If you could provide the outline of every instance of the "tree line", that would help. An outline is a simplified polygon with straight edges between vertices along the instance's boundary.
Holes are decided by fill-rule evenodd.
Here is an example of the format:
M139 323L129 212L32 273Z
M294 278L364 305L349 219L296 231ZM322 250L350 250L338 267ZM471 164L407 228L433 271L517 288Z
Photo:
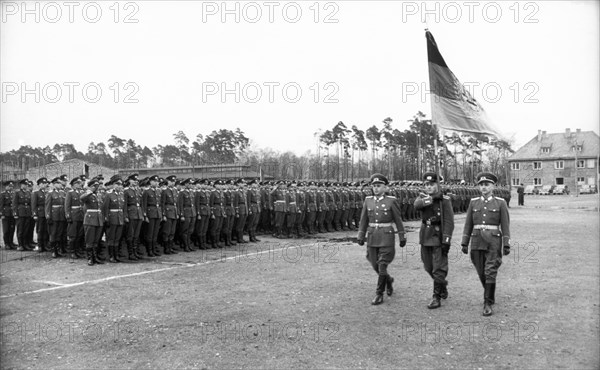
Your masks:
M191 140L182 130L173 134L173 142L161 144L151 148L137 144L134 139L124 139L113 135L105 142L90 143L85 153L77 151L73 144L57 144L38 149L27 145L0 155L0 161L20 170L75 158L111 168L140 168L214 165L235 163L248 166L257 173L279 178L328 179L340 181L351 181L368 178L373 172L380 172L394 180L409 180L420 179L422 173L435 168L434 140L437 138L439 166L445 179L464 179L471 182L478 171L488 170L498 174L501 182L506 182L507 170L507 158L513 151L509 143L491 139L487 136L469 135L454 133L450 136L441 136L424 113L419 111L406 122L408 128L401 131L390 117L383 119L380 125L373 125L364 129L340 121L328 129L314 133L316 146L300 156L290 151L279 152L269 148L260 148L250 145L250 140L240 128L233 130L221 129L206 135L198 134Z

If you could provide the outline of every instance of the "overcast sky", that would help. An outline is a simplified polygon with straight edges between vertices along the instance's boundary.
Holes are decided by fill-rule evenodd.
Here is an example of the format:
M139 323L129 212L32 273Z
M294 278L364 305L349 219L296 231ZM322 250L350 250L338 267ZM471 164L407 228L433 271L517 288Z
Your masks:
M408 121L418 110L431 114L424 27L429 26L450 69L464 83L507 137L513 137L516 149L532 138L538 129L560 133L566 128L599 131L599 7L597 1L499 2L427 2L367 1L303 2L227 2L228 14L222 2L174 1L92 2L55 3L23 2L3 2L0 29L0 72L2 88L0 152L16 149L21 145L42 146L69 142L85 153L90 142L106 141L113 134L150 147L174 143L173 134L181 129L193 140L198 133L206 134L222 128L243 130L256 146L300 153L316 148L315 131L329 129L339 121L365 129L391 116L395 129L408 129Z

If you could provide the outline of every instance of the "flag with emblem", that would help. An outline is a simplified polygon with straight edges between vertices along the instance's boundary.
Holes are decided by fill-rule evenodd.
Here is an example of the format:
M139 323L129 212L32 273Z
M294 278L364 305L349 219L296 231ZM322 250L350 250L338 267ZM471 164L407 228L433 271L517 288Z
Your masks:
M504 136L491 122L483 108L462 84L448 67L438 48L437 44L431 32L426 31L430 87L432 103L432 123L440 128L453 131L491 135L500 139Z

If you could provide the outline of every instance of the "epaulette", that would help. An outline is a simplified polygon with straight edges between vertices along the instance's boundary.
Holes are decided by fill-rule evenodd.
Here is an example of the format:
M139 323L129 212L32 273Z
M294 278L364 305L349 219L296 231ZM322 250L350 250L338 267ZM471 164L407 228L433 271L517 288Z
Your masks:
M366 199L370 199L374 198L374 196L367 196Z
M499 200L505 201L505 199L500 197L494 196L492 197Z
M387 195L385 196L391 198L396 199L396 197L391 195Z
M479 195L478 197L472 198L470 199L472 200L476 200L481 198Z

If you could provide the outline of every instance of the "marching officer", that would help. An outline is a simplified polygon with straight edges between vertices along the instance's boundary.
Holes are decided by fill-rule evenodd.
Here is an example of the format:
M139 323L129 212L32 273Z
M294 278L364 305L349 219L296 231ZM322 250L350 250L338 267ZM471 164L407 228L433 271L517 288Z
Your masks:
M28 190L28 179L24 179L19 182L20 189L13 193L12 204L13 217L14 217L16 225L17 238L19 246L16 250L20 251L27 250L27 251L32 250L27 237L27 232L30 220L32 216L31 203L31 194Z
M367 240L367 258L378 276L376 295L371 304L376 305L383 303L383 291L387 288L387 293L390 297L393 292L392 284L394 280L389 274L387 270L388 265L393 261L395 254L395 233L399 234L399 246L403 248L406 244L405 232L395 197L386 195L388 179L380 174L375 174L370 177L374 195L366 198L362 211L357 238L359 245L364 245L365 239Z
M467 254L469 241L471 245L471 260L475 267L484 290L484 299L483 316L489 316L493 313L492 306L495 302L495 292L498 269L502 263L502 256L510 253L510 224L508 208L504 199L491 195L498 177L488 172L482 172L477 175L477 183L482 196L471 199L467 212L461 245L463 253Z
M103 232L104 218L100 206L101 206L98 195L98 190L100 186L100 180L96 178L89 180L87 190L79 197L83 205L84 217L83 225L84 229L86 252L89 266L96 264L103 264L104 262L98 258L98 254L99 250L98 245Z
M45 202L45 211L47 222L49 226L50 240L50 246L53 252L52 254L52 258L62 257L61 252L64 249L62 236L66 225L66 220L64 208L65 202L65 194L63 190L63 183L59 177L55 177L51 182L54 189L46 195Z
M43 252L47 251L48 245L48 227L45 215L45 198L49 181L44 177L37 179L38 190L32 193L32 197L31 201L33 217L36 225L37 239L38 245L34 251Z
M419 237L419 242L421 246L421 258L426 272L430 275L434 282L432 300L427 307L432 310L441 306L440 298L446 299L448 295L446 278L448 271L448 254L450 247L452 234L454 229L454 215L451 201L449 197L441 194L437 173L426 172L423 177L426 194L422 192L414 203L415 210L421 211L422 221Z

